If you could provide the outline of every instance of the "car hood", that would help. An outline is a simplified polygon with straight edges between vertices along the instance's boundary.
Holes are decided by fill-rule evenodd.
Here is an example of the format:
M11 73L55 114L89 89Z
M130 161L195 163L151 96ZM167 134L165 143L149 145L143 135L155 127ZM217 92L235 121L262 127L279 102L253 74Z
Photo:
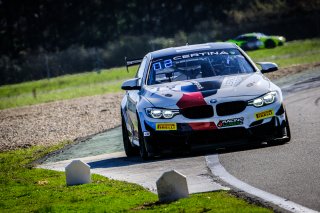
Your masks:
M193 103L193 105L209 104L211 99L220 99L232 97L243 97L239 99L248 99L252 96L254 97L262 95L270 91L270 80L260 73L254 73L252 74L233 75L225 76L220 76L182 81L161 84L145 86L143 90L143 96L156 107L179 106L179 102L183 97L183 99Z
M285 42L286 41L285 37L281 36L273 35L269 37L271 37L273 39L279 40Z

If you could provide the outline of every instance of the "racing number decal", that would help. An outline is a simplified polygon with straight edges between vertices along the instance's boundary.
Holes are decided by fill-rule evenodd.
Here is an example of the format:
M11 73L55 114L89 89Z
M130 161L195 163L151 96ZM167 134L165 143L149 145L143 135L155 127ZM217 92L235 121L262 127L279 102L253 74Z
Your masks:
M156 126L156 130L163 131L173 130L177 130L177 124L175 123L157 123Z
M274 111L270 109L271 110L262 111L264 112L255 113L255 119L258 120L264 119L267 118L274 116Z

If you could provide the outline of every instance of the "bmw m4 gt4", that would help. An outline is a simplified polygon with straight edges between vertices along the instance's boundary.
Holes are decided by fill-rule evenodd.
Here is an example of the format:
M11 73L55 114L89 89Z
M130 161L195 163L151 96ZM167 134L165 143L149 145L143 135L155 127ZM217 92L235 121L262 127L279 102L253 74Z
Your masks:
M256 142L284 143L290 141L290 129L283 101L282 93L279 87L272 83L263 73L271 72L278 69L276 64L268 62L260 62L261 70L257 67L241 48L231 43L209 43L164 49L148 53L143 59L127 61L127 67L133 65L140 64L134 79L127 80L122 84L122 88L126 93L121 103L121 111L124 148L127 156L132 156L138 154L144 159L166 152L180 150L185 148L233 145L243 141L251 143Z

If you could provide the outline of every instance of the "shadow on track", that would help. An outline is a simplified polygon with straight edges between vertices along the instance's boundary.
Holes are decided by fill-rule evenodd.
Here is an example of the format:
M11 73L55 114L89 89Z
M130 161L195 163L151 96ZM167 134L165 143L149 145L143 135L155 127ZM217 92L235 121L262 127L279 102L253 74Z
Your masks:
M139 156L135 157L118 157L102 160L97 161L88 163L92 169L101 168L109 168L122 167L143 164L147 164L156 162L167 161L183 158L189 158L209 155L216 154L230 153L234 152L238 152L256 149L266 148L272 146L276 146L269 144L265 143L257 144L244 144L233 146L218 148L206 148L205 150L200 148L193 149L190 151L178 153L164 154L160 156L154 157L146 161L141 159Z

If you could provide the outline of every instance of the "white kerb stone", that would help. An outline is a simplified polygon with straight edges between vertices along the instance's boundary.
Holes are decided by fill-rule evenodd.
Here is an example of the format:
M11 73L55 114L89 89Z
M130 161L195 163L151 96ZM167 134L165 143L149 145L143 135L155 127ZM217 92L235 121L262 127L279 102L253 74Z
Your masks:
M182 174L174 170L173 170L166 172L158 179L156 183L157 187L158 197L160 202L169 202L177 200L181 198L185 198L189 196L187 181L186 177Z
M66 182L68 186L73 185L83 184L90 183L91 181L90 166L80 160L74 160L65 168L66 178Z

